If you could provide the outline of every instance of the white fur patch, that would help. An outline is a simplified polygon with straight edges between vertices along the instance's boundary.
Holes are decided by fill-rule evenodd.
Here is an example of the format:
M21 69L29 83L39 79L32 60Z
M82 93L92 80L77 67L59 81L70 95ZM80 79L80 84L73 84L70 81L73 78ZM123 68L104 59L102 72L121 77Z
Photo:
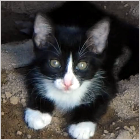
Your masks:
M81 100L83 98L91 83L91 81L87 80L89 81L84 81L82 85L78 88L74 90L66 91L68 92L60 90L56 87L55 87L54 83L53 83L48 80L44 80L44 84L43 84L46 89L46 95L43 91L42 95L49 98L49 99L53 100L56 105L56 107L57 107L63 111L66 111L71 109L75 107L76 106L80 105L82 103Z
M41 129L50 124L52 118L50 114L46 113L41 113L41 112L37 110L33 110L29 108L27 108L25 112L25 122L29 125L27 126L36 130Z
M70 135L74 138L79 139L88 139L94 135L96 127L96 124L92 122L80 122L82 123L74 124L70 125L69 130L68 130Z
M74 80L77 80L75 76L74 75L72 67L72 62L73 64L72 59L72 55L70 54L69 60L67 66L67 71L64 77L64 81L63 79L65 85L69 85L74 84Z

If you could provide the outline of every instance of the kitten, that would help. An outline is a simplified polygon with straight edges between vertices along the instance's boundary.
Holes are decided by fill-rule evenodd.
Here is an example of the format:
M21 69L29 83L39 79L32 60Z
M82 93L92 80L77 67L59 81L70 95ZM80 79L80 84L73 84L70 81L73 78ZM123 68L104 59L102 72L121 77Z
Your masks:
M70 118L68 125L68 133L72 138L83 139L87 139L93 136L95 132L97 123L106 111L110 100L114 97L117 91L116 81L113 75L113 68L115 61L121 53L124 45L128 46L132 52L130 60L123 68L119 76L120 79L128 78L130 74L134 74L138 72L138 55L139 33L138 28L136 28L120 21L113 16L105 13L100 10L93 5L87 2L66 2L63 6L52 11L46 15L39 13L35 18L33 35L34 49L36 57L31 66L31 70L27 75L27 86L29 95L27 107L25 111L25 122L29 125L27 126L36 130L41 129L51 123L52 113L55 107L64 113L69 114Z

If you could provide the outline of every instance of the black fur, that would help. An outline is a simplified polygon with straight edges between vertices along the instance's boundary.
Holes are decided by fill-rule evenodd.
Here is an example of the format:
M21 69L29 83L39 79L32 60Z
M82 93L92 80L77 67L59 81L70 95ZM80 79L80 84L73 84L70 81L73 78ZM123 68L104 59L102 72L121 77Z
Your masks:
M81 83L85 80L89 80L93 78L100 69L105 72L100 76L104 77L100 85L100 89L93 93L99 92L91 102L86 95L84 100L82 101L86 103L78 106L67 112L71 118L69 123L77 123L85 121L90 121L97 122L106 111L110 100L116 95L117 89L116 82L113 75L113 69L115 61L121 54L124 46L127 45L132 53L130 58L126 65L122 69L119 75L119 79L123 79L127 78L131 75L138 73L139 69L139 29L127 24L113 16L100 10L94 5L87 2L65 2L63 6L54 10L49 13L47 13L47 17L50 19L53 30L47 37L47 39L51 44L47 41L42 45L36 45L35 39L36 33L33 37L35 48L36 57L31 66L31 70L27 76L27 87L29 90L29 98L28 107L43 112L48 112L52 114L52 112L55 106L53 102L47 98L44 98L40 93L40 89L36 88L36 84L40 84L38 78L49 78L53 80L56 78L63 77L66 71L66 67L67 59L71 51L74 58L74 67L76 67L77 62L82 59L88 62L89 66L87 70L81 72L75 69L74 70L75 75L78 75ZM110 23L110 30L105 48L101 53L97 53L88 50L89 48L86 49L87 53L85 53L81 58L78 54L79 47L81 48L87 39L86 33L94 27L101 19L108 19ZM52 69L49 64L49 59L56 58L60 61L62 65L60 69ZM62 55L56 55L56 51L52 44L58 48L58 45L55 39L56 38L61 47ZM84 94L94 94L89 92ZM95 86L91 89L94 90ZM76 28L70 28L74 26ZM42 90L44 88L42 85Z

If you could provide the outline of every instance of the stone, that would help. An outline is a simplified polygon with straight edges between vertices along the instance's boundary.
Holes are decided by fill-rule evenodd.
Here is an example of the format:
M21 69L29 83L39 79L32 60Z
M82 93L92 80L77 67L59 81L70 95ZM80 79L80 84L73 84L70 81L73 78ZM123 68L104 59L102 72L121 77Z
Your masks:
M7 95L3 94L1 96L4 100L6 96Z
M10 92L5 92L6 98L9 99L12 95Z
M104 9L106 9L106 6L104 6Z
M113 122L112 125L115 125L115 122Z
M4 114L4 112L1 112L2 117Z
M134 126L130 126L130 129L133 131L135 131L135 127Z
M10 103L14 104L14 105L18 104L19 100L19 98L18 97L14 97L14 96L10 98Z
M29 139L31 139L31 135L28 134L27 137Z
M132 132L132 131L128 126L124 126L124 129L130 131L128 132Z
M17 135L22 135L22 132L21 131L17 131Z
M114 138L115 134L113 133L111 133L110 136L112 138Z
M25 66L31 62L34 57L33 49L33 45L32 40L28 40L28 41L15 42L4 44L1 45L1 68L3 69L12 70L12 69L21 67Z
M106 130L104 130L104 133L107 134L109 132Z
M3 103L6 103L6 101L7 100L3 99Z
M124 7L128 7L128 4L125 4Z
M64 132L63 134L66 138L68 135L68 133Z
M23 104L27 101L25 99L21 99L21 103Z
M130 131L125 130L121 130L119 134L116 139L132 139L132 137L129 132Z
M118 127L114 130L116 130L120 129L120 127Z

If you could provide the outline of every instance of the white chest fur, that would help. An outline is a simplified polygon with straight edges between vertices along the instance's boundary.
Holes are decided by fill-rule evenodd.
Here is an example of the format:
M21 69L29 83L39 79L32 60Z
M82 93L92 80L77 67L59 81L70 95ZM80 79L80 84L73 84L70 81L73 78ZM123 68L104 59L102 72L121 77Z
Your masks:
M91 83L91 81L87 81L83 82L83 84L77 89L72 91L64 92L61 90L57 89L54 85L54 83L49 82L51 81L45 80L44 79L43 85L45 88L46 93L43 93L43 97L44 96L48 98L53 101L54 101L55 104L57 108L61 109L62 111L66 111L71 109L75 107L76 106L80 105L82 103L81 101L89 87Z

